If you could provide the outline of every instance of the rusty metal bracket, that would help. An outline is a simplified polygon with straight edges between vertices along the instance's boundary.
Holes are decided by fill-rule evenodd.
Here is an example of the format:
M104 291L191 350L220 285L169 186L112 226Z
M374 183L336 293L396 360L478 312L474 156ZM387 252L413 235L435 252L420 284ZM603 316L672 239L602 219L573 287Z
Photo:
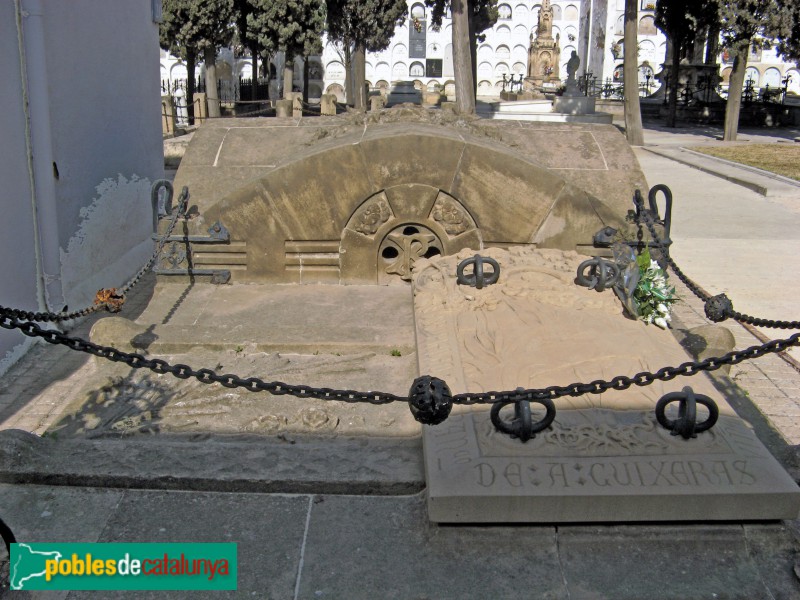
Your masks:
M178 242L201 243L226 243L230 242L230 234L226 227L217 220L208 230L209 236L189 235L171 235L164 240L167 242ZM151 239L158 240L163 239L154 233Z

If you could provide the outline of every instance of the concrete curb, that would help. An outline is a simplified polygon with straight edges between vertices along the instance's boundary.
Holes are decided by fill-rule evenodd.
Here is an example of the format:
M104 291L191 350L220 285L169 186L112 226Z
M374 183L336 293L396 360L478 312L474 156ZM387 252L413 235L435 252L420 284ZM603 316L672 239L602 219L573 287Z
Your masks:
M642 148L652 153L672 160L726 180L751 190L766 197L783 197L800 195L800 183L787 178L758 169L711 156L682 147L675 149L646 146Z

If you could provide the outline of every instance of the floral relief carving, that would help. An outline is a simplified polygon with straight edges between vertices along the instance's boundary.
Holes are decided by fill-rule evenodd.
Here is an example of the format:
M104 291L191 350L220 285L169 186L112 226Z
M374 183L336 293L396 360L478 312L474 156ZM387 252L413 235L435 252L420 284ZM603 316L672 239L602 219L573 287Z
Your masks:
M470 224L468 214L452 200L438 200L431 213L432 218L440 224L450 236L454 236L463 233L468 229Z
M365 235L374 235L379 228L390 218L392 214L386 199L380 199L366 206L360 214L355 218L354 230Z

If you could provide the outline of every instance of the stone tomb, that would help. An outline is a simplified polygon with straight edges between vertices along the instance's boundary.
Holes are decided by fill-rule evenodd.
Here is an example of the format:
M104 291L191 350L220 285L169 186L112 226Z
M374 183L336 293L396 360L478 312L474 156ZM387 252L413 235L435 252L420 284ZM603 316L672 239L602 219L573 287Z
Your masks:
M531 124L471 118L405 105L367 115L353 114L291 121L284 119L214 119L195 132L175 177L175 189L190 188L192 210L179 229L192 240L187 244L168 244L157 263L162 277L185 276L191 267L195 275L228 274L232 283L372 284L408 278L406 265L418 256L447 255L464 248L528 244L574 251L591 244L594 233L607 226L621 228L635 189L646 189L645 179L625 138L612 125ZM213 238L215 224L229 233L224 240Z
M435 522L581 522L780 519L797 517L800 504L799 488L715 389L704 374L627 390L556 399L557 414L551 427L525 443L494 430L487 405L457 406L444 424L423 427L429 518ZM610 378L685 363L689 358L670 332L627 318L613 292L599 293L573 284L577 265L585 258L573 252L524 248L505 250L493 248L481 252L496 259L501 266L499 283L480 289L457 285L455 277L457 262L475 253L464 250L456 256L419 261L414 267L415 319L420 372L444 379L454 393L545 387ZM671 435L655 421L654 406L662 395L688 386L718 402L720 417L714 428L689 440ZM706 418L699 407L698 421Z

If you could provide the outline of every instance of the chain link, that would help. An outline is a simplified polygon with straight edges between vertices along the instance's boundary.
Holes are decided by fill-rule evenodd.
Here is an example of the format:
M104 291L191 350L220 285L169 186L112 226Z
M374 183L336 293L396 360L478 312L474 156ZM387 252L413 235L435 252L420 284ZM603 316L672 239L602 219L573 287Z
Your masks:
M164 236L161 237L152 256L130 281L121 288L111 288L98 290L93 305L74 311L54 313L50 312L36 312L17 309L3 308L3 315L25 321L48 322L61 322L87 316L105 310L111 312L119 312L127 294L139 281L144 274L150 269L162 250L168 239L172 234L179 218L185 212L188 195L188 188L184 187L179 197L177 207L173 214L172 219Z
M41 338L50 343L65 345L74 350L88 353L115 362L122 362L134 368L144 368L159 374L169 373L180 379L194 378L202 384L218 383L229 388L242 388L253 392L266 391L274 395L290 395L301 398L312 398L340 401L351 403L366 402L376 405L408 400L408 398L384 392L374 391L365 392L287 384L282 382L266 382L257 377L243 378L233 374L217 374L213 369L203 368L196 370L185 364L172 365L161 359L149 359L140 354L130 353L111 347L98 345L79 338L70 337L56 330L46 330L31 321L23 322L16 318L13 310L0 305L0 327L7 329L17 329L27 336ZM453 403L466 405L546 399L554 400L566 396L576 397L586 394L600 394L610 390L624 391L632 386L646 386L658 380L668 381L678 376L692 376L704 371L714 371L725 365L732 365L770 353L780 352L792 346L800 345L800 332L786 339L773 340L760 346L755 346L719 357L712 357L699 361L687 362L675 367L665 367L655 372L641 372L631 377L619 375L609 380L597 380L587 383L573 383L566 386L553 386L545 388L455 395L452 399Z
M600 394L610 390L624 391L632 386L644 387L656 381L668 381L679 376L692 376L705 371L714 371L726 365L732 365L767 354L780 352L792 346L800 345L800 332L785 339L774 340L759 346L753 346L743 350L731 352L719 357L710 357L700 361L685 362L678 366L664 367L655 372L641 372L631 377L617 376L609 380L596 380L589 383L574 383L564 386L553 386L545 388L473 394L469 393L453 395L453 403L470 405L512 401L521 399L532 401L542 399L555 400L562 397L571 396L575 397L587 394Z
M185 185L182 189L177 201L177 206L173 213L172 218L168 226L166 233L160 238L152 255L144 265L120 290L120 294L124 296L138 283L143 276L153 265L171 236L175 228L180 217L185 215L189 194L188 187Z
M725 309L724 315L741 323L746 323L750 325L780 329L800 329L800 321L788 321L765 319L741 313L732 309ZM664 254L668 265L681 282L683 282L692 293L703 302L706 302L713 297L706 292L697 284L686 275L678 266L669 254L666 248ZM641 213L653 240L664 248L663 242L659 238L655 230L654 223L654 216L649 210L643 210Z
M316 388L304 385L293 385L277 381L273 382L266 382L257 377L243 378L234 374L218 374L213 369L204 368L196 370L185 364L172 365L163 359L149 359L137 353L129 353L112 347L98 345L86 340L69 336L56 330L43 329L33 322L19 320L12 309L0 306L0 327L11 330L16 329L30 337L39 337L52 344L62 344L74 350L91 354L111 361L124 363L134 368L144 368L159 374L169 373L179 379L195 378L199 382L207 384L218 383L229 388L242 388L253 392L266 391L274 395L285 395L340 401L351 403L364 402L375 404L385 404L396 401L408 401L407 397L403 397L383 392L340 390L328 388Z
M184 186L178 200L178 205L166 233L160 240L154 253L141 270L115 295L108 290L104 302L73 313L33 313L0 306L0 327L11 330L16 329L31 337L39 337L52 344L59 344L115 362L122 362L133 368L143 368L159 374L169 373L179 379L193 378L204 384L218 383L228 388L241 388L254 392L265 391L275 395L290 395L300 398L312 398L352 403L363 402L379 405L409 399L385 392L344 390L287 384L279 381L267 382L257 377L243 378L233 374L219 374L208 368L195 369L185 364L172 365L161 359L149 359L137 353L130 353L108 346L101 346L79 338L70 337L56 330L41 329L35 322L58 321L85 315L109 307L133 287L156 260L174 229L180 216L185 213L189 190ZM601 394L610 390L622 391L634 386L644 387L656 381L668 381L680 376L692 376L705 371L714 371L726 365L733 365L771 353L777 353L800 344L800 332L787 338L775 340L723 355L661 368L655 372L640 372L631 377L620 375L607 380L598 379L587 383L578 382L560 386L497 392L457 394L452 397L452 403L466 405L504 403L520 401L554 400L568 396L576 397L588 394ZM712 298L681 271L669 254L655 231L653 213L636 205L654 241L661 245L668 265L680 280L701 300L706 301ZM796 321L772 321L749 316L727 309L727 315L737 320L756 325L789 329L800 329Z

